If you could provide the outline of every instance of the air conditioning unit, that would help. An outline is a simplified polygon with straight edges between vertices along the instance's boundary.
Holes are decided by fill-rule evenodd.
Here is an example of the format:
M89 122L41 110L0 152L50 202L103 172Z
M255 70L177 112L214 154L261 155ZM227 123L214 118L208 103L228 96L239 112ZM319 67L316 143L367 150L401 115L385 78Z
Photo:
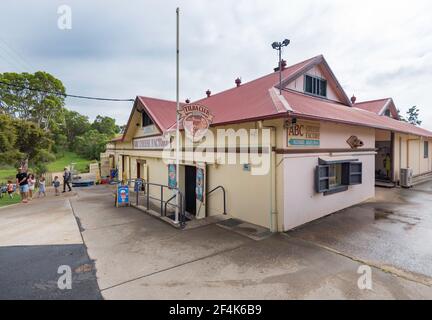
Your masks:
M410 168L401 168L400 171L400 186L405 188L409 188L412 187L413 170Z

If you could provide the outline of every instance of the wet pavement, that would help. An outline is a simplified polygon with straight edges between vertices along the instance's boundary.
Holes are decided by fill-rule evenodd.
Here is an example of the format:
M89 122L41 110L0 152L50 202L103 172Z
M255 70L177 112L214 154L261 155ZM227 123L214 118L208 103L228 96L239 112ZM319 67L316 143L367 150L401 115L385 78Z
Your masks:
M395 188L391 189L376 188L376 199L341 211L303 226L294 231L288 232L289 236L312 242L340 253L353 259L366 262L383 270L390 271L412 280L432 285L432 182L428 182L410 189Z
M105 187L99 186L80 192L77 199L72 200L72 207L82 226L82 234L90 256L95 262L99 287L104 298L109 299L392 299L432 299L432 287L424 281L408 278L370 263L373 280L373 290L362 290L358 288L359 267L367 263L331 249L310 238L319 239L319 235L301 238L299 234L276 234L258 242L213 224L194 229L181 231L134 208L114 208L112 197ZM386 245L373 246L393 226L386 226L386 218L376 220L372 203L356 208L362 212L373 212L368 214L351 213L347 215L358 222L352 224L350 229L345 229L346 236L357 233L360 240L370 238L371 224L380 223L381 227L375 229L377 234L373 242L364 240L354 248L364 253L371 251L383 258L382 250L386 250ZM417 248L414 254L407 255L407 260L416 254L422 255L414 264L420 272L427 272L427 251ZM341 230L346 226L345 219L335 224L340 224ZM331 239L331 230L326 232L324 238ZM313 229L314 225L305 225L304 230ZM398 257L403 260L402 252ZM365 237L360 236L364 230Z
M427 185L416 190L378 189L376 201L362 204L321 219L288 233L276 234L258 241L221 227L215 223L188 230L178 230L164 222L132 207L115 208L112 192L108 185L77 189L77 195L66 198L55 198L0 210L0 298L61 299L333 299L432 299L431 268L431 234L432 226L430 209L432 193ZM70 266L73 271L73 290L61 292L57 287L57 267L64 264ZM367 265L372 269L372 290L359 289L358 282L361 276L358 268Z

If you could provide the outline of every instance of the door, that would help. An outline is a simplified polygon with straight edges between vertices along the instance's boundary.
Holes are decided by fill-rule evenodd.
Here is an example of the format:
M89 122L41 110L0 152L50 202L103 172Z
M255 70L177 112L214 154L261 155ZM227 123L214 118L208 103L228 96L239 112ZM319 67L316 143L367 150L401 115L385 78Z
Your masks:
M141 166L140 162L137 162L136 164L137 168L136 166L137 177L138 179L141 178Z
M196 189L196 167L192 166L185 166L185 210L189 213L193 215L197 214L196 213L196 193L195 195Z

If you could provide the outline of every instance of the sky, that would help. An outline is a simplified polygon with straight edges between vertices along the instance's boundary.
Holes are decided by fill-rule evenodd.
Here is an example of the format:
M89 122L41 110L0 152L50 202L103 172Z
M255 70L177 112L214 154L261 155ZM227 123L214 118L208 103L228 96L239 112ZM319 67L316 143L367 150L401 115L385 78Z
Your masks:
M48 71L63 82L69 94L126 99L132 99L139 95L175 100L175 65L176 7L180 6L180 100L204 98L207 88L214 93L233 87L235 78L240 77L243 83L272 72L277 63L277 52L271 48L271 43L288 38L292 42L283 50L283 57L289 65L323 54L348 96L356 95L358 101L392 97L403 115L413 105L419 108L423 127L432 130L432 108L429 97L432 87L432 1L413 0L409 1L366 0L360 1L332 0L310 1L304 0L266 1L251 0L213 1L207 0L173 1L127 0L123 1L47 0L1 0L0 5L0 72L23 72ZM114 117L119 125L126 123L132 106L132 102L108 102L83 100L68 98L65 105L94 119L98 114ZM60 29L58 7L65 4L71 8L71 29Z

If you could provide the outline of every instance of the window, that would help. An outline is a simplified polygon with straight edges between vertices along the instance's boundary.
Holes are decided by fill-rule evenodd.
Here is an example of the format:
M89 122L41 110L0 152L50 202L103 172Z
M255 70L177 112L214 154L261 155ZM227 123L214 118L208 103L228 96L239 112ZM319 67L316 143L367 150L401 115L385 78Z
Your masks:
M342 171L342 164L333 164L329 166L329 185L330 189L333 188L340 186L342 181L341 177Z
M147 114L148 113L142 112L142 127L145 127L153 124L153 121L151 119Z
M320 165L316 166L315 177L315 188L317 193L323 193L324 195L328 195L347 190L349 185L357 185L362 183L362 163L354 161L337 161L329 162L320 160Z
M424 141L424 157L425 159L429 157L429 143L428 141Z
M309 75L305 75L305 82L304 89L305 93L307 93L319 96L326 97L326 93L327 81L323 79L316 77L314 77Z
M386 109L384 113L385 116L391 117L391 113L390 109Z

